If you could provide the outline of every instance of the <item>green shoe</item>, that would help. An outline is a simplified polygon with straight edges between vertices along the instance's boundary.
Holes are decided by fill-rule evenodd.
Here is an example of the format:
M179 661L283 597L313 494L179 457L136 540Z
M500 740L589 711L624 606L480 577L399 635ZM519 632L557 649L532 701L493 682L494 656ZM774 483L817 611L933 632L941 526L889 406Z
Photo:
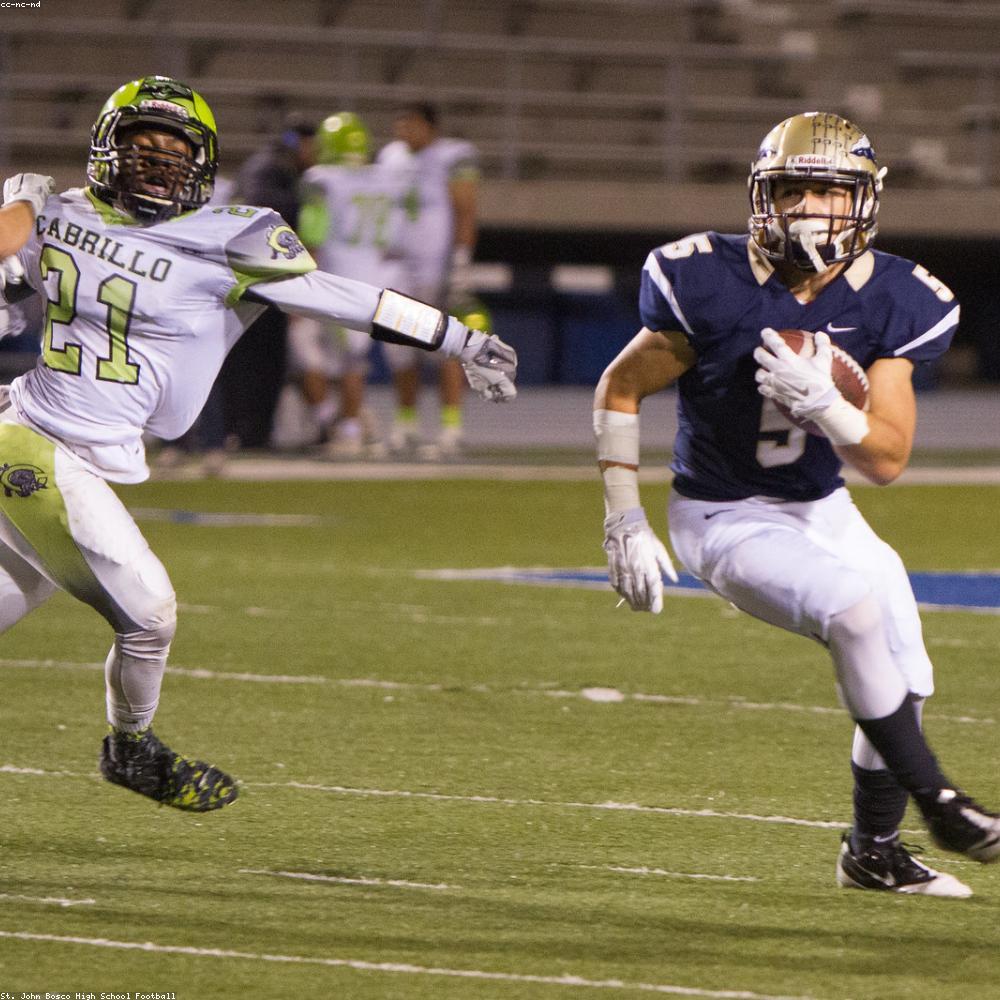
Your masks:
M162 743L149 728L137 733L126 733L111 728L102 745L99 769L106 780L173 807L189 811L203 812L221 808L238 798L238 789L233 778L212 765L177 754Z

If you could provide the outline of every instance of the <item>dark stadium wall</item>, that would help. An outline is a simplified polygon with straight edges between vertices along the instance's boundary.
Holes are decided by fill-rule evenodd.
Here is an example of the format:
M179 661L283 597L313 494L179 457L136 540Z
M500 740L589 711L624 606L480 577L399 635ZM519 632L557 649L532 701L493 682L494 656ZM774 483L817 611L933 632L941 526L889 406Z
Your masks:
M567 231L486 227L481 230L476 259L485 263L502 262L513 266L513 282L510 290L481 294L493 315L496 333L516 346L521 360L520 379L525 383L591 384L639 327L637 303L641 268L651 248L689 234L682 232L647 232ZM949 239L938 237L897 237L880 235L877 248L918 261L953 290L962 306L962 319L953 348L970 352L973 358L971 375L974 380L1000 383L1000 239ZM614 290L604 293L563 293L552 287L551 270L560 263L610 267L614 275ZM939 383L937 372L923 372L919 384L926 388Z

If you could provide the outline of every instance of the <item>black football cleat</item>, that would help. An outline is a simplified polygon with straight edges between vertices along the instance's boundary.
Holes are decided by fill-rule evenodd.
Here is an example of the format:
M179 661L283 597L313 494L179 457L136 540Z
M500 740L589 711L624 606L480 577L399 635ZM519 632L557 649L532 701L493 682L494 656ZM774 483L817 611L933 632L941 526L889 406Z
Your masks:
M920 796L917 801L934 842L943 849L960 853L982 863L989 863L1000 857L1000 815L988 811L962 792L954 789L941 789L932 797Z
M972 895L972 890L952 875L935 871L917 860L909 851L921 849L903 844L898 837L885 844L875 843L857 854L852 850L850 832L843 835L836 871L837 882L841 887L893 892L901 894L917 894L941 897L966 898Z
M104 738L100 759L100 770L105 779L163 804L187 811L204 812L221 808L235 800L239 793L233 778L212 765L177 754L161 742L149 728L137 733L126 733L112 728Z

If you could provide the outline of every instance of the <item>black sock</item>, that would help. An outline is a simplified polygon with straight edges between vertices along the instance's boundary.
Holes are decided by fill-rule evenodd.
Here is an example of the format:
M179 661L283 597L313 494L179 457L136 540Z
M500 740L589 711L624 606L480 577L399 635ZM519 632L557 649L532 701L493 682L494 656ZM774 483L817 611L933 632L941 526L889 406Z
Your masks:
M897 832L904 815L909 795L888 769L868 770L852 762L851 766L854 777L854 821L851 837L851 847L856 853L865 850L877 839L881 842L890 841Z
M912 701L907 696L895 712L883 718L863 720L855 720L885 762L900 785L910 793L925 796L940 788L952 786L941 770L920 729Z

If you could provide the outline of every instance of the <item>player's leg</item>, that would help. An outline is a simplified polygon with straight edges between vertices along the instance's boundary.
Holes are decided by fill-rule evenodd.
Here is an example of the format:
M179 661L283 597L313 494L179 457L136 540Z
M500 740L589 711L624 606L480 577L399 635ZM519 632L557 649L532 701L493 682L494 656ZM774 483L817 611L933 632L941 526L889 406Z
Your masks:
M420 437L420 427L417 406L420 386L422 353L413 348L403 345L384 343L382 347L386 363L391 373L396 397L396 405L388 441L390 450L399 453L410 451L418 445Z
M231 776L213 766L171 751L152 733L151 724L159 702L161 683L176 625L176 600L168 575L117 496L101 479L90 474L64 452L59 452L55 463L73 540L91 579L81 578L73 593L105 615L116 635L106 663L107 714L111 729L102 746L101 771L107 780L177 808L201 812L222 807L237 797L237 788Z
M289 318L289 366L291 371L297 374L303 397L309 409L311 421L320 440L325 440L336 413L337 404L332 391L332 378L331 367L336 361L332 359L328 335L320 321L310 318L297 316Z
M779 627L820 640L830 648L841 695L853 718L899 783L915 797L938 844L987 862L1000 855L1000 821L960 794L942 772L921 731L911 697L909 681L890 649L884 612L871 580L837 552L837 544L820 545L816 537L825 536L837 521L840 499L807 504L763 504L755 500L712 505L675 497L671 504L671 535L676 551L689 569L736 606ZM981 818L962 822L974 813Z
M337 459L362 457L370 444L377 453L377 430L369 420L363 420L363 409L371 340L366 333L339 327L327 330L336 358L336 365L339 371L340 402L333 434L326 451L328 457ZM371 435L371 439L366 441L366 435Z
M437 367L439 410L439 418L434 440L421 449L423 458L436 461L457 456L461 448L463 428L463 402L467 383L464 372L458 359L438 354L432 356L432 361ZM438 305L448 311L455 311L455 296L445 272L435 272L427 276L425 285L417 297Z
M822 505L819 530L813 534L818 543L834 551L868 579L879 602L884 635L891 657L904 677L919 725L924 699L933 692L933 668L923 643L919 614L906 571L896 552L874 533L843 490ZM854 784L854 819L851 832L842 845L837 877L842 885L877 889L885 886L888 866L895 862L908 864L912 885L925 885L928 894L971 895L971 891L951 876L933 872L914 859L901 862L899 828L903 820L909 796L859 725L852 746L851 767Z
M854 818L852 828L842 838L836 866L837 883L842 887L956 898L966 898L972 895L972 889L949 873L938 872L921 862L902 841L899 830L909 797L861 729L856 727L851 764L854 780ZM919 721L923 699L913 698L914 708Z
M23 538L4 513L0 513L0 633L5 632L28 613L40 605L57 591L57 587L42 573L37 555L26 544Z
M0 507L34 557L30 561L50 581L96 609L112 625L115 640L105 665L107 713L111 730L103 745L101 767L106 778L167 804L197 811L221 807L237 796L233 780L212 766L177 755L162 745L149 728L158 703L161 682L176 622L176 604L169 578L121 502L104 481L86 470L73 455L22 426L0 423L0 446L8 463L7 477L18 470L17 481L10 477Z
M461 450L463 427L463 398L467 383L461 365L457 359L442 356L436 359L438 363L439 396L440 406L439 424L436 439L428 450L427 457L436 459L454 457Z

